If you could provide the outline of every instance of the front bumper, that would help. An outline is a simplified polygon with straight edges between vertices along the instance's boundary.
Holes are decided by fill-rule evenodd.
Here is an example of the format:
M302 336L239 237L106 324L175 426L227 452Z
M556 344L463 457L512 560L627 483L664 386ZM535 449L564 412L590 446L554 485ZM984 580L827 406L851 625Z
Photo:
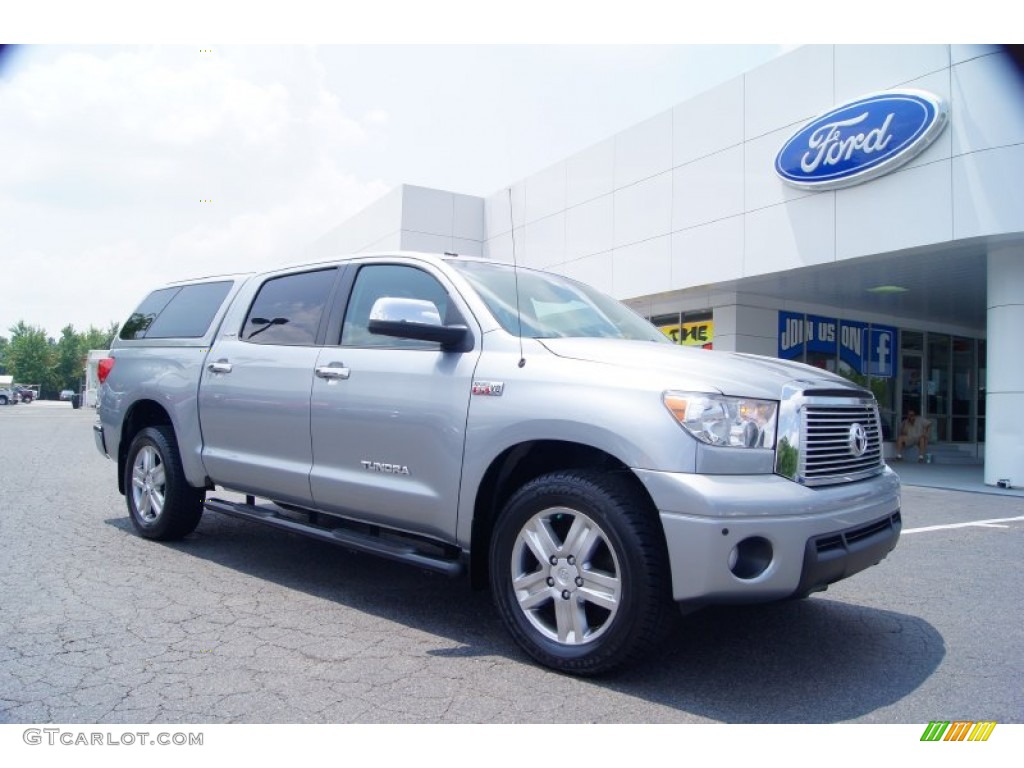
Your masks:
M860 481L831 486L807 487L775 475L703 475L635 470L657 506L664 529L671 566L674 600L684 603L766 602L818 590L883 560L897 543L901 529L899 480L887 467L883 474ZM738 545L748 546L751 541L761 561L754 576L729 566Z

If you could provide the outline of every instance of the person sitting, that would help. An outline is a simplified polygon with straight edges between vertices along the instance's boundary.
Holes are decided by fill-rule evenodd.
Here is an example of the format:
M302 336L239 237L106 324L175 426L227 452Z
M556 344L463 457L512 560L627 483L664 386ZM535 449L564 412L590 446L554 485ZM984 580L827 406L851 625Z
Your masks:
M917 462L924 462L927 451L929 433L931 424L929 420L917 416L913 409L907 411L907 416L902 423L901 432L897 440L896 455L896 460L903 460L902 452L907 445L917 444L919 453Z

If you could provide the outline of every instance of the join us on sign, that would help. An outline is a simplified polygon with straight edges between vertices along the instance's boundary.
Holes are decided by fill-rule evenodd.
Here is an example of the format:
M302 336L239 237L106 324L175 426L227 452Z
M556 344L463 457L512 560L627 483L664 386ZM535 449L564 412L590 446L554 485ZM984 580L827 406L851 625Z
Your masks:
M808 318L793 317L786 320L786 327L780 335L780 350L788 352L798 345L802 345L806 342L821 342L833 349L838 335L844 348L849 350L859 358L862 354L863 326L844 324L840 327L837 320L827 320Z
M896 366L897 329L891 326L779 311L778 356L784 359L803 360L805 351L814 355L838 356L849 368L857 373L886 378L895 376Z

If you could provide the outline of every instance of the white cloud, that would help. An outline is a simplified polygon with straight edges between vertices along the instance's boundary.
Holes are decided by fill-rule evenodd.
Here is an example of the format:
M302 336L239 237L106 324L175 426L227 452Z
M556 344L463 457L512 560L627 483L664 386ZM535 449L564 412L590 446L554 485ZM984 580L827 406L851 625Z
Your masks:
M201 48L197 46L20 48L0 77L0 146L5 160L0 178L0 266L19 265L0 271L0 334L20 318L54 331L69 321L79 327L123 319L141 295L162 281L206 273L254 269L300 258L308 246L399 182L484 195L639 121L776 53L770 46L749 50L663 46L552 47L536 46L255 46Z
M306 245L389 189L379 180L358 178L351 170L352 159L387 117L372 111L358 118L347 115L339 97L324 86L324 71L314 49L266 47L215 49L212 55L191 47L93 48L56 53L28 50L26 63L9 79L0 81L0 143L9 159L0 178L0 261L45 266L45 274L10 271L0 280L0 334L19 319L44 326L52 336L68 321L79 327L123 319L142 295L162 281L207 273L258 269L293 259ZM24 282L44 283L36 290L26 292Z
M309 175L310 184L307 190L259 212L242 212L215 226L198 226L172 238L167 247L168 264L174 264L172 279L208 272L213 268L219 271L256 271L295 261L309 243L320 236L333 225L346 219L389 190L382 182L364 183L330 169L323 169Z
M390 117L387 111L380 109L375 109L365 113L363 117L363 122L369 125L381 125L385 124L389 121Z

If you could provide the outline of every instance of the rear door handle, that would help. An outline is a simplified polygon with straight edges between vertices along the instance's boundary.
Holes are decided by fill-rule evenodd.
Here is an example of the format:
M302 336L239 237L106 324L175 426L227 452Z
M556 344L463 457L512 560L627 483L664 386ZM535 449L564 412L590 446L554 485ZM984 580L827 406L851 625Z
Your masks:
M219 360L208 364L207 369L211 372L216 374L227 373L231 372L233 366L226 360Z
M342 363L334 362L324 366L318 366L315 370L316 376L328 380L349 379L351 370Z

